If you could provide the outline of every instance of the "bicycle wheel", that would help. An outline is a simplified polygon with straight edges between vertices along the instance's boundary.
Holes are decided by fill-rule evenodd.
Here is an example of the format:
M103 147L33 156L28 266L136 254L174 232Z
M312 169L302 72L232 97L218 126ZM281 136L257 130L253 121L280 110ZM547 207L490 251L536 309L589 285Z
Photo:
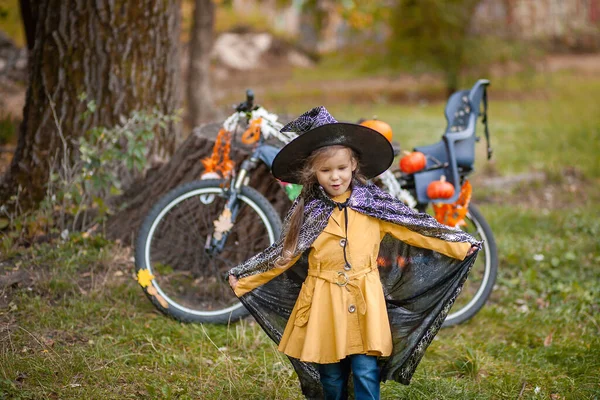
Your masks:
M281 221L276 211L265 197L251 187L243 187L239 196L240 210L236 220L228 236L222 253L212 255L205 251L205 243L214 229L213 222L218 219L229 199L225 190L221 188L222 180L202 180L184 184L167 193L152 209L142 225L137 239L135 257L138 280L150 300L161 312L180 321L206 323L226 323L237 320L246 315L247 311L237 299L223 276L229 269L266 248L278 238L281 232Z
M471 318L481 309L488 299L491 293L496 280L498 265L498 258L496 244L490 227L477 207L472 203L470 203L465 221L466 225L461 228L477 239L484 241L483 245L466 281L461 293L458 297L444 323L443 327L459 324Z

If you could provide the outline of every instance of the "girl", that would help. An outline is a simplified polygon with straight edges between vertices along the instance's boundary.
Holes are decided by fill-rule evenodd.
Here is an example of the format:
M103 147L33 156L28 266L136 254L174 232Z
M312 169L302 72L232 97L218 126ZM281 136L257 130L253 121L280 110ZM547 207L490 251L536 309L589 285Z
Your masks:
M268 249L229 271L229 280L236 294L274 341L279 342L279 350L289 356L299 376L303 392L308 398L347 399L348 376L352 370L356 399L379 399L380 380L394 379L407 385L425 350L437 332L462 286L480 243L462 231L441 225L427 214L419 214L366 180L384 172L394 159L391 145L382 135L364 126L337 122L324 107L317 107L281 129L298 133L298 137L283 148L273 162L272 175L283 181L303 184L303 190L285 219L283 237Z

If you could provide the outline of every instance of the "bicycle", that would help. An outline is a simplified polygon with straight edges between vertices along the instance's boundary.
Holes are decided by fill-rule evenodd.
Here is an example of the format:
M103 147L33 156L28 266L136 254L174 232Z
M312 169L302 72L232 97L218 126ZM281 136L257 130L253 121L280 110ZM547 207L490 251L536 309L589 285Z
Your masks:
M498 265L497 248L492 230L479 209L471 200L471 186L466 177L473 172L475 157L475 143L480 140L476 135L476 123L481 113L487 145L487 157L491 158L492 153L487 122L487 87L490 81L481 79L470 89L458 91L451 95L445 107L447 126L441 140L435 144L417 147L413 150L425 155L425 165L418 171L407 173L395 168L389 169L375 180L377 184L408 205L421 212L426 212L431 206L438 221L453 226L458 226L483 242L483 247L459 296L444 323L445 327L462 323L475 315L487 301L493 289L497 277ZM431 183L439 180L442 176L448 177L448 181L453 187L453 195L446 198L429 198L428 188ZM396 146L395 151L399 153L400 149Z
M248 89L246 100L237 106L234 113L226 119L216 139L212 155L203 160L206 170L201 179L180 185L169 192L154 205L142 224L136 241L135 262L138 281L151 301L162 313L185 322L228 323L248 314L222 277L228 270L272 244L281 234L281 220L279 214L264 196L248 185L251 173L262 162L269 166L278 151L277 147L268 143L269 139L282 145L292 140L297 135L281 133L282 124L277 121L278 117L259 106L253 104L254 94ZM256 147L237 169L229 158L230 144L242 122L246 122L248 127L242 136L242 142Z
M269 167L280 146L294 139L293 134L279 132L282 126L275 115L253 104L253 95L248 91L246 101L237 106L236 111L225 121L216 141L211 159L204 161L209 170L205 178L221 176L227 179L210 179L191 182L174 189L163 197L152 209L142 225L136 245L136 270L140 284L154 305L165 314L185 322L228 323L248 314L221 277L228 269L265 248L276 240L281 231L281 221L277 213L265 197L247 185L250 175L260 161ZM415 174L406 174L392 168L373 181L410 206L424 212L432 202L422 188L445 172L455 186L462 184L466 175L471 172L474 160L475 123L479 113L474 111L465 116L468 125L459 132L445 133L441 143L417 149L425 153L431 163ZM470 318L486 303L494 284L497 268L497 253L491 229L475 205L462 204L467 211L463 218L464 228L484 242L482 253L472 271L464 292L443 326L455 325ZM223 145L223 139L236 130L242 120L246 120L249 126L241 137L249 144L255 143L255 148L236 171L228 157L229 148ZM472 111L483 100L487 81L479 81L473 89L455 93L449 100L446 108L449 130L453 127L448 112L462 102L462 97L474 90L479 97L473 98ZM282 184L291 200L299 194L298 186ZM442 204L455 205L460 193L461 186L453 198L436 200ZM267 144L268 138L276 138L278 146ZM465 140L474 146L464 146Z

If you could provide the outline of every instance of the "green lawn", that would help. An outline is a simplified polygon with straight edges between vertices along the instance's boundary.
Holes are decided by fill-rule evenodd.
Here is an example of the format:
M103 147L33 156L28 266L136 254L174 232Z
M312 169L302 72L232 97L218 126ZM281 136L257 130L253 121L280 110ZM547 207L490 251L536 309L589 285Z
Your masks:
M469 323L442 330L429 348L409 387L390 382L383 384L383 399L600 399L600 240L600 161L600 116L597 98L600 78L563 72L531 81L525 91L516 78L493 81L490 90L490 126L495 153L493 164L487 168L482 152L478 160L478 173L505 176L535 170L546 174L545 180L492 190L474 187L480 207L494 231L499 250L500 266L497 286L488 305ZM290 364L255 324L248 320L230 326L186 325L157 314L135 281L130 251L115 243L77 237L68 242L17 248L5 240L0 259L0 275L29 269L32 279L0 291L0 398L121 399L128 398L193 399L301 399L300 389ZM327 106L338 119L354 119L375 114L392 124L396 138L406 148L437 141L444 127L443 102L404 104L345 105L341 102ZM287 107L302 113L302 98ZM506 100L494 93L510 94Z

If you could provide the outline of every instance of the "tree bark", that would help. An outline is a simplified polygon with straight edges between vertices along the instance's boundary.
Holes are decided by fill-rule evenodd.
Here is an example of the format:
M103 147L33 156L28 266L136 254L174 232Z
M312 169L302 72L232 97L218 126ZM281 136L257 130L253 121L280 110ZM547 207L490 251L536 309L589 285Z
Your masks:
M19 0L20 7L21 17L23 24L28 50L31 52L34 46L35 40L37 13L38 6L36 1L29 0Z
M154 204L167 192L179 185L199 178L204 169L200 160L211 154L215 138L220 126L219 124L211 124L195 129L168 162L155 170L149 172L143 180L139 181L128 191L115 202L125 204L125 208L109 218L106 225L106 233L108 238L121 240L125 244L134 245L135 237L144 219ZM286 194L271 174L269 168L262 164L252 174L249 185L257 190L267 198L278 212L282 219L289 208L291 203ZM231 156L238 167L243 159L249 155L250 149L238 142L232 145Z
M187 97L188 103L188 118L189 122L192 127L197 127L215 117L216 113L213 100L212 91L210 83L210 55L213 44L213 36L215 12L215 6L212 0L195 0L195 6L192 30L191 29L190 52L188 75Z
M97 0L93 2L82 0L41 0L36 3L34 46L30 54L30 75L23 118L17 148L9 170L0 187L0 203L4 203L20 189L20 203L32 206L43 198L51 164L66 154L73 156L77 139L93 126L114 126L122 116L128 116L132 111L157 109L166 114L172 114L179 106L178 83L179 3L171 0L140 0L133 2L117 2L110 0ZM151 153L162 156L172 154L179 140L179 126L175 123L157 131L157 140ZM96 110L87 118L81 118L87 105L77 98L83 94L96 103Z

